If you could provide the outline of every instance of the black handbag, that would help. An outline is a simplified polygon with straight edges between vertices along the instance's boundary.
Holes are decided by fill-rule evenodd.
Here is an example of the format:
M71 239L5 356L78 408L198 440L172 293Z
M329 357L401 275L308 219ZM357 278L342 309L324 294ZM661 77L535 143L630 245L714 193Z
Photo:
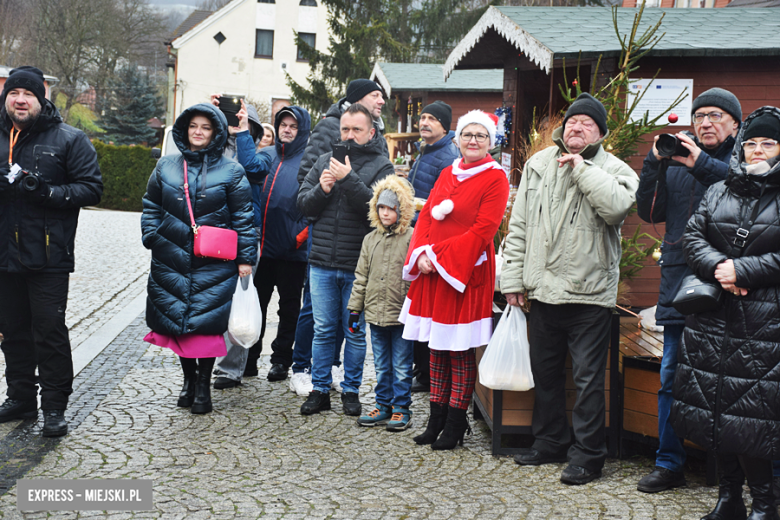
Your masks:
M720 283L702 280L696 274L690 274L684 278L677 293L672 301L672 305L680 314L687 315L717 310L723 302L725 292ZM772 197L764 204L764 208L760 208L766 186L764 182L759 199L755 204L749 216L744 219L734 238L734 243L738 251L734 258L740 257L750 232L750 228L755 221L759 213L769 205Z
M694 274L690 274L684 278L678 291L672 302L672 306L681 314L686 315L717 310L723 302L724 295L724 291L718 282L703 281Z

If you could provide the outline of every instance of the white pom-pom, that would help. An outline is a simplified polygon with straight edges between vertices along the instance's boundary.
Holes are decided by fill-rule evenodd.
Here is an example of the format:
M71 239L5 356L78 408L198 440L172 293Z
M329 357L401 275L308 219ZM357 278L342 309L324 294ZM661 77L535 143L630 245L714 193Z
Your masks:
M446 215L452 212L454 208L454 204L452 200L446 199L432 209L431 213L433 217L437 220L443 220Z

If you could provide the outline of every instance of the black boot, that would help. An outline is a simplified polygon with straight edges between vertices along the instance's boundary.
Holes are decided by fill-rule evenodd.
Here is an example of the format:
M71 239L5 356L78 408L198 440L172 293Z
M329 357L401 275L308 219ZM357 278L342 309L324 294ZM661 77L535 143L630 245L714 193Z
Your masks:
M471 432L467 417L467 410L449 407L445 426L439 439L431 445L433 450L449 450L454 449L457 444L463 445L463 439L466 431Z
M191 414L204 414L212 412L212 403L210 391L210 371L208 372L199 372L195 388L195 395L191 410Z
M739 460L744 470L749 486L752 499L752 507L751 513L748 517L748 520L780 520L777 510L774 504L772 461L767 460L740 456Z
M446 423L448 407L445 405L430 401L430 414L426 430L421 434L412 439L419 445L426 445L434 443L444 428Z
M700 520L745 520L747 517L747 511L742 496L743 492L744 474L736 455L719 455L718 460L719 486L719 499L713 511Z
M62 409L55 410L43 410L44 424L42 431L42 437L57 437L66 435L68 431L68 424L64 416L66 410Z
M184 375L184 382L177 402L177 406L180 407L188 408L192 406L195 395L195 389L197 377L197 363L195 359L185 358L180 358L181 363Z

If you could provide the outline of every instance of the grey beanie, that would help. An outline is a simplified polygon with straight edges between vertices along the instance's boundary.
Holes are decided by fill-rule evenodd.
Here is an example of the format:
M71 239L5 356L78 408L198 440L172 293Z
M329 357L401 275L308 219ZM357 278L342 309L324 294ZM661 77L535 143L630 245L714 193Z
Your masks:
M399 206L399 200L397 194L393 191L389 189L384 189L380 194L377 201L377 206L382 205L394 209L397 213Z
M698 108L705 106L715 106L727 112L740 124L742 120L742 115L741 104L734 94L727 90L715 87L708 90L699 95L693 102L691 114L693 115Z

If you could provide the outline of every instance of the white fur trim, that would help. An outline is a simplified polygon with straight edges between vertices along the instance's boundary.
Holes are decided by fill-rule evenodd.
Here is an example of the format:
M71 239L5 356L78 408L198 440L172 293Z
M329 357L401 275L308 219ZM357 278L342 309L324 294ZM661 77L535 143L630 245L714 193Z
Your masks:
M502 169L501 165L494 161L475 167L463 170L459 167L462 161L461 157L454 160L452 167L453 176L454 174L460 183L472 176L490 169Z
M484 111L478 110L472 110L461 116L458 120L456 132L456 137L460 144L460 136L463 129L470 124L478 124L484 127L488 133L490 138L490 144L489 148L493 148L495 146L496 134L496 125Z
M444 219L447 214L451 213L454 208L454 202L450 199L444 199L440 204L436 206L431 210L431 214L433 218L440 221Z
M402 336L405 339L414 341L429 342L429 348L434 350L455 351L462 351L488 344L492 335L493 325L493 318L485 318L468 323L458 324L444 324L435 322L430 318L415 316L408 313L411 302L407 297L398 320L405 324Z

